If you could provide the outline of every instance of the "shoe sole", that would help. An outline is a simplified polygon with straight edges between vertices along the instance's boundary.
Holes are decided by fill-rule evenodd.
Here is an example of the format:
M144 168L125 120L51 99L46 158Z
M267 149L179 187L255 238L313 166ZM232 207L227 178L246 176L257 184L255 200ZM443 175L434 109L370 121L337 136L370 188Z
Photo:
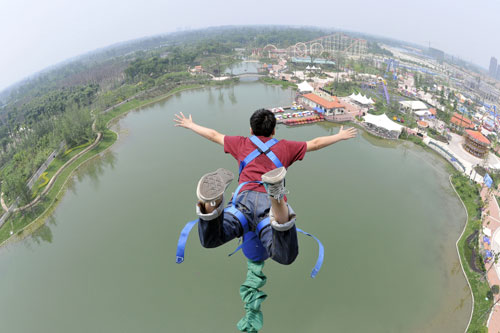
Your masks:
M284 179L286 175L286 171L285 167L281 167L272 170L262 175L261 178L264 183L273 184L275 184L279 182Z
M210 202L217 199L222 196L226 189L234 178L234 174L228 170L220 168L215 171L208 173L202 176L198 184L197 189L197 195L198 199L204 202Z

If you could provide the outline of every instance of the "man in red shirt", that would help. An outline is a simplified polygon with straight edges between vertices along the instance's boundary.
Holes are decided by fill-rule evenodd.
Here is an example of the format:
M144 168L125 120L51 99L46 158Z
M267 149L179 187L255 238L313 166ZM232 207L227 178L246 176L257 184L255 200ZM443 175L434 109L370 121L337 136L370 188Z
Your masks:
M269 216L270 224L262 229L258 236L269 257L282 264L291 264L298 254L298 247L295 223L296 215L286 201L284 182L287 168L296 161L302 160L307 152L321 149L337 142L355 137L358 132L353 127L346 130L341 127L338 133L334 135L319 137L306 142L300 142L284 140L276 141L273 137L275 133L276 120L273 113L268 110L261 109L254 112L250 119L252 138L237 136L227 136L213 130L194 123L191 116L186 117L181 113L174 118L175 125L189 129L207 139L223 146L225 153L230 153L238 162L240 169L239 183L262 180L264 184L250 183L243 186L235 200L236 208L244 214L249 224L250 231L255 231L258 223ZM222 168L203 176L198 183L197 194L199 201L195 207L200 220L198 228L201 244L205 247L216 247L243 235L243 230L236 216L224 213L224 192L235 176L229 171ZM258 152L253 159L247 159L257 148ZM255 142L263 144L260 148Z

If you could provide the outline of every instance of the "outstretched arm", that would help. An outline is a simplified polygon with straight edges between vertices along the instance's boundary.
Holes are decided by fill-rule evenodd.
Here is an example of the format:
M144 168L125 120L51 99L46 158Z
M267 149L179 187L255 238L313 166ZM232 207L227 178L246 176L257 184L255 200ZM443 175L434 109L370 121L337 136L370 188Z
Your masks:
M181 111L180 114L175 114L174 122L176 122L175 127L183 127L189 129L203 137L209 140L219 144L223 146L224 144L224 135L220 133L215 130L201 126L193 122L191 114L187 119Z
M334 135L319 137L306 142L307 144L307 152L321 149L342 140L346 140L355 137L357 134L357 130L352 127L346 130L343 129L342 125L338 133Z

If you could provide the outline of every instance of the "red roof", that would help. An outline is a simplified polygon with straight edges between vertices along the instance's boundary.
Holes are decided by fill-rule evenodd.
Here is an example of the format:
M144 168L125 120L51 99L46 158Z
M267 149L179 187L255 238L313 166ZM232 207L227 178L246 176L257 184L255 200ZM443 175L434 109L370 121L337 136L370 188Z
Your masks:
M334 95L333 100L334 101L329 101L313 93L312 93L307 94L302 96L304 97L325 108L325 109L342 108L343 106Z
M463 127L473 127L472 121L469 119L457 113L454 113L453 117L451 118L451 122L458 126Z
M428 127L428 123L425 121L419 121L416 123L420 126L425 128Z
M469 130L466 130L466 133L471 137L478 141L488 145L490 144L490 142L481 132Z
M429 112L435 116L437 113L436 109L435 108L431 108L430 107Z

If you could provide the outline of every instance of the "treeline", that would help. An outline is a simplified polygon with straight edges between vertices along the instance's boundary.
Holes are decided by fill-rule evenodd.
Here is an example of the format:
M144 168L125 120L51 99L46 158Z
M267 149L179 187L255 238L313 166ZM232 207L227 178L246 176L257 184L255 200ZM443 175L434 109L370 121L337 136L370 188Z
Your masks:
M77 86L55 90L34 98L20 107L15 106L6 110L5 115L8 122L8 126L16 128L22 124L29 127L36 122L43 116L56 116L63 113L66 109L68 105L75 105L78 107L89 107L95 99L99 86L95 84L90 84L85 86Z
M25 201L29 201L30 196L25 193L31 193L26 185L28 180L44 162L52 151L56 149L64 141L68 147L76 146L93 140L94 136L92 129L93 120L89 108L79 108L75 105L66 108L66 112L59 117L42 116L39 121L30 128L23 128L17 133L15 145L7 154L3 154L1 159L2 167L0 174L0 179L2 182L2 191L6 194L8 198L13 199L19 196Z
M38 97L23 105L19 110L15 109L7 114L7 121L4 126L0 126L0 144L2 151L0 155L0 179L2 183L2 191L11 199L20 196L23 201L30 200L29 191L26 185L27 181L47 158L50 153L57 148L64 141L69 148L92 140L94 136L92 125L93 120L90 111L90 106L96 101L99 88L96 84L53 91Z
M387 49L381 48L377 42L369 41L367 43L367 49L368 53L377 54L389 57L393 57L393 53Z

